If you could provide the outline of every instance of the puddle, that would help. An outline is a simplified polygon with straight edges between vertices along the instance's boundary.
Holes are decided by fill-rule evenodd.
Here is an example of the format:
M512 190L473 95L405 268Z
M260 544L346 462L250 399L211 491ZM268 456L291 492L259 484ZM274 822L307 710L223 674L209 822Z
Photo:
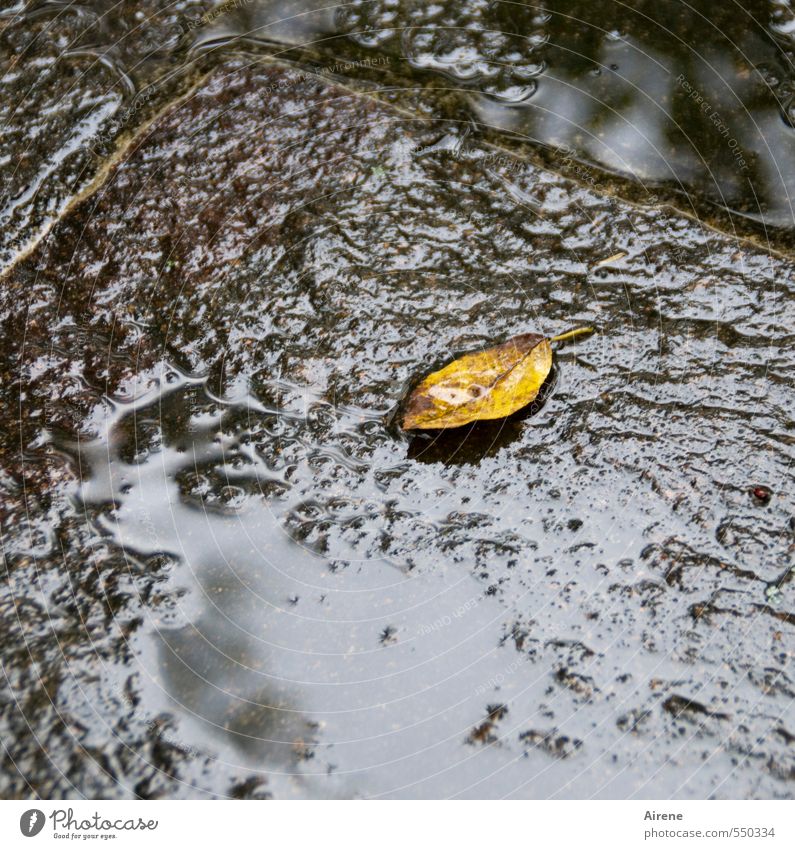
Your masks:
M255 1L236 8L220 4L193 35L193 50L213 50L234 41L313 49L348 76L372 79L375 83L436 93L436 107L501 139L519 141L556 152L551 163L588 182L604 177L589 171L589 166L633 181L617 189L646 205L669 198L685 212L708 216L727 209L735 226L745 227L744 220L764 225L763 234L790 244L794 218L791 190L795 171L793 41L795 16L790 3L747 0L720 9L710 2L659 4L558 0L540 6L482 0L429 4L368 0L343 5ZM380 64L369 74L374 56Z
M75 207L3 283L1 421L4 669L11 694L0 710L4 738L15 741L3 764L2 795L96 796L675 797L788 797L791 793L792 514L791 263L667 210L638 208L471 140L460 146L460 125L401 111L306 73L242 54L216 68L191 96L161 117L96 194ZM531 330L550 335L587 323L597 335L559 349L551 391L535 414L469 435L460 446L414 444L395 431L392 413L409 386L449 356Z

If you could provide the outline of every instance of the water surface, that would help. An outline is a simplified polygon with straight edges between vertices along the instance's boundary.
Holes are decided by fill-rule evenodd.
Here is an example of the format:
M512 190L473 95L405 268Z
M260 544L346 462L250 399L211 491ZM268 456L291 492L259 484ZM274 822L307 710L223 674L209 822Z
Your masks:
M209 74L138 137L96 192L63 215L52 207L53 229L2 280L2 591L3 796L119 797L792 797L793 575L791 261L658 206L636 206L600 191L599 172L585 163L549 170L489 146L457 116L438 117L425 87L400 100L374 83L390 62L349 69L377 98L328 81L345 69L312 74L321 57L296 67L269 62L261 42L209 50L186 75ZM551 334L593 323L598 335L560 348L544 403L536 413L430 440L408 439L396 429L392 413L412 382L453 355L529 330ZM365 47L388 57L399 8ZM484 22L497 8L461 5ZM473 77L474 104L486 96L483 79ZM279 36L301 44L302 29ZM207 26L233 25L219 14ZM253 3L238 13L265 14Z

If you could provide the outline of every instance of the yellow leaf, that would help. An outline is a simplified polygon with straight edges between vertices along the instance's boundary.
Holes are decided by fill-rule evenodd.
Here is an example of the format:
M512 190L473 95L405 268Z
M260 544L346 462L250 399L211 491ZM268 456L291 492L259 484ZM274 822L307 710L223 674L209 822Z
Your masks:
M459 358L442 369L428 376L410 395L403 421L403 429L437 429L458 427L475 421L503 418L522 408L533 400L550 371L552 363L552 353L548 338L535 334L523 334L495 347Z
M424 379L409 396L402 422L403 430L443 429L459 427L477 421L500 419L509 416L534 400L551 370L552 362L551 341L561 341L592 330L586 327L549 339L539 334L523 334L512 338L502 344L480 352L465 355Z

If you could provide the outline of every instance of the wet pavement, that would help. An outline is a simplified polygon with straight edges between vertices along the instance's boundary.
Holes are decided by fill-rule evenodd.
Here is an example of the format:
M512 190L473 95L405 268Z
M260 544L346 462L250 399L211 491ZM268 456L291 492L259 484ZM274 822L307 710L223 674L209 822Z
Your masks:
M253 40L219 47L217 28L263 10L253 3L193 27L190 9L162 23L180 29L174 86L129 115L129 147L122 128L92 169L41 182L39 214L21 203L0 298L3 322L0 445L3 560L0 719L4 748L0 792L5 797L276 797L791 798L795 774L792 429L793 266L783 237L759 230L755 243L717 232L667 206L629 203L635 182L606 193L599 164L571 154L554 169L494 147L433 91L384 88L384 71L398 73L388 35L351 53L359 63L378 48L383 62L356 65L354 89L341 84L330 58L290 65L271 61ZM560 346L542 404L509 420L427 439L402 435L394 414L411 385L453 355L529 331L553 335L585 323L598 335ZM309 23L270 36L303 45ZM345 32L339 18L320 15L310 25ZM694 175L688 198L708 196ZM43 124L36 137L61 145ZM45 150L26 173L40 175ZM93 109L116 102L106 90Z

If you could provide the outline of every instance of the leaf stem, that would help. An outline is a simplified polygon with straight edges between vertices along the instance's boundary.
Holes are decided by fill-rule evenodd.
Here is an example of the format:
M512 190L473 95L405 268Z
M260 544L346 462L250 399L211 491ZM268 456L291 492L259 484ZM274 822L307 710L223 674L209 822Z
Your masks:
M582 335L590 334L595 332L595 328L589 326L575 329L553 337L548 341L553 342L561 342Z

